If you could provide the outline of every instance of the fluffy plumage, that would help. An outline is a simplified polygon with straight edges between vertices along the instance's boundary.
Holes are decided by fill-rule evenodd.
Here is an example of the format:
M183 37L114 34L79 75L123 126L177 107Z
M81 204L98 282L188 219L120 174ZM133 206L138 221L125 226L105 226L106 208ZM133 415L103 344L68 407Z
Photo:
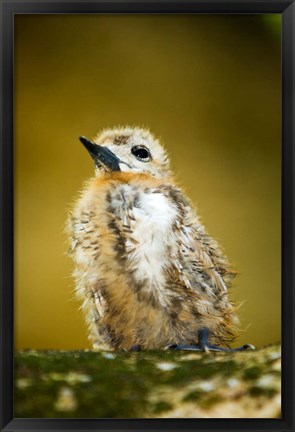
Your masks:
M234 274L218 245L207 233L191 203L176 185L169 167L169 160L163 147L147 130L127 128L104 131L94 139L95 143L108 148L119 160L120 171L113 171L96 161L95 176L88 181L73 209L68 222L68 230L71 241L70 252L75 264L74 276L77 296L82 300L84 314L89 330L89 337L95 349L130 349L137 344L143 349L165 348L174 344L197 344L198 330L205 327L209 329L211 343L227 346L234 338L237 321L233 306L228 297L228 287ZM136 152L134 148L147 149L151 157L143 158L134 156L145 154Z

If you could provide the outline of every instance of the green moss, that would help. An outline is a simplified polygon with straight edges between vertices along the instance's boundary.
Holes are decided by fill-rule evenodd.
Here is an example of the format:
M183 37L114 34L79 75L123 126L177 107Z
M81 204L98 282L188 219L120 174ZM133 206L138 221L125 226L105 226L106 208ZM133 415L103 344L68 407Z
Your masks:
M255 397L263 396L264 397L271 398L279 392L276 389L272 388L263 388L256 386L255 386L250 389L249 388L249 392L250 396Z
M178 408L182 403L191 402L204 409L208 409L221 401L222 389L227 387L228 378L243 379L246 393L268 399L276 392L272 389L264 389L251 385L253 380L259 378L265 371L272 374L276 383L280 380L279 371L272 371L267 355L263 363L262 352L215 354L198 354L170 351L154 351L133 353L117 352L112 354L108 353L85 351L47 351L37 352L18 352L15 357L15 417L45 418L138 418L153 415ZM207 392L203 391L201 385L207 382L215 382L216 377L218 384L218 393L214 390ZM72 398L72 403L58 403L64 391L68 392ZM170 370L162 370L158 363L174 363L176 367ZM261 366L249 366L249 360L258 359ZM169 398L170 392L175 392L172 407Z
M257 366L253 366L253 367L248 368L244 370L243 377L246 380L253 380L258 378L261 376L262 372L261 368Z
M218 394L210 394L209 396L202 398L204 399L199 399L198 404L201 408L209 410L207 409L209 409L214 405L221 402L224 399Z
M174 369L173 375L167 375L164 382L169 385L182 386L186 384L190 384L193 379L207 380L211 378L216 375L220 375L223 377L231 377L235 372L239 370L239 365L235 361L231 360L224 362L212 362L208 363L204 362L204 358L199 360L195 360L187 361L182 363L181 367Z
M15 399L16 403L15 412L15 417L135 417L142 413L146 405L146 396L149 390L147 383L140 376L133 372L132 364L128 364L125 357L120 356L116 357L116 363L112 365L112 360L103 358L99 353L90 353L73 356L73 353L64 353L63 358L56 361L55 353L48 353L40 356L37 363L35 357L29 356L17 356L15 363L18 376L28 375L34 377L31 388L24 391L15 386ZM55 406L60 389L65 386L72 388L77 394L77 407L74 413L58 411ZM73 384L69 383L66 378L69 371L82 372L91 378L91 382L77 382ZM64 374L64 379L56 380L52 379L52 373Z
M160 401L162 402L159 402L154 405L153 405L151 410L153 414L159 414L163 412L171 410L173 407L172 405L166 402Z
M184 402L197 401L202 397L204 396L204 392L202 391L194 391L189 393L181 400Z

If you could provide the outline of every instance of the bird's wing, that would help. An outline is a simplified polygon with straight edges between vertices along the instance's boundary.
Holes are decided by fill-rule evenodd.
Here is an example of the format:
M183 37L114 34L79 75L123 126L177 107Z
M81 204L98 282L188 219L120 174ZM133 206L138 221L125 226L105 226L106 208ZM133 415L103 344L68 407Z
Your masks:
M211 296L222 296L222 293L226 293L232 279L235 273L231 269L227 260L216 241L211 238L206 231L199 218L196 214L191 204L179 189L175 187L166 187L166 194L176 208L178 215L174 223L173 232L177 246L174 251L173 261L174 265L178 267L179 275L186 287L201 293Z
M77 297L83 301L81 308L89 322L97 322L105 315L107 308L107 303L104 297L104 284L97 273L91 269L98 267L95 264L100 254L100 237L99 228L93 211L84 209L78 207L68 220L67 230L69 234L70 243L68 253L75 260L76 266L73 275L76 281L75 288Z

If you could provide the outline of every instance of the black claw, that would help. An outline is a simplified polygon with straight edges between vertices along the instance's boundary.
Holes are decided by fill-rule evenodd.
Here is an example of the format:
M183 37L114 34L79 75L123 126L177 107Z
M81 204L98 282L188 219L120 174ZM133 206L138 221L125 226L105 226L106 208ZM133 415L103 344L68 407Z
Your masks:
M255 346L251 344L246 344L241 347L234 349L230 350L233 351L240 351L251 350L255 350Z

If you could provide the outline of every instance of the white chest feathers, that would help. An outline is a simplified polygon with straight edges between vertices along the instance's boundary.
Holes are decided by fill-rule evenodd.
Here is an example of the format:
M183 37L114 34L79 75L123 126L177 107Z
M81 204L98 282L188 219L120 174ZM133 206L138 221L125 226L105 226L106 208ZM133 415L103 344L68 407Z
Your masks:
M162 193L152 190L144 192L137 192L137 197L131 210L128 222L130 226L130 232L126 237L126 242L125 242L128 264L133 270L133 277L138 281L144 281L147 286L160 287L164 284L163 268L167 265L168 256L167 251L171 240L173 223L177 215L177 209Z

